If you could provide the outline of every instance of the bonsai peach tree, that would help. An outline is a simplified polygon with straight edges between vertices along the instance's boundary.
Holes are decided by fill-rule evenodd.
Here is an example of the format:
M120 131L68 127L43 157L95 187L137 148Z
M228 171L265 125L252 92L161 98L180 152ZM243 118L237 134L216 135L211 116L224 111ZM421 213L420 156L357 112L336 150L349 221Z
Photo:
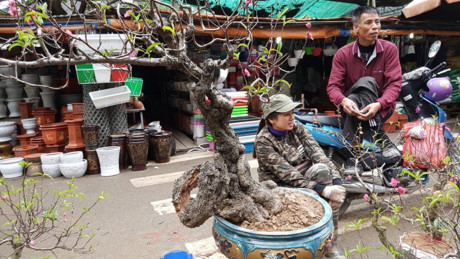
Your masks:
M79 253L91 252L93 248L90 242L95 235L85 232L89 224L86 218L91 209L108 195L101 192L93 202L86 202L86 197L84 193L79 192L74 179L68 180L65 188L58 190L48 190L43 187L43 180L49 176L40 174L32 178L23 177L17 186L5 182L3 176L0 180L0 246L3 256L10 258L20 258L24 249L46 252L62 249ZM85 207L77 208L76 204L83 202ZM29 165L23 161L22 164L25 168Z
M9 1L10 14L17 19L18 30L15 36L1 42L0 46L6 48L14 55L14 59L0 58L0 64L9 66L30 68L59 65L66 67L67 75L71 65L91 63L120 63L145 66L167 66L183 73L195 83L190 90L196 103L200 109L215 141L216 151L213 162L207 162L193 168L184 174L175 184L173 192L173 201L182 223L189 227L197 227L216 213L223 217L238 222L245 220L252 221L263 221L270 214L279 212L282 208L281 200L268 188L251 178L248 164L245 160L245 149L234 132L229 126L229 121L234 104L228 96L217 90L215 75L222 69L226 69L234 59L241 60L240 53L233 45L246 47L250 50L254 40L251 30L261 23L256 11L257 1L239 0L235 11L228 15L216 15L207 1L199 1L193 6L181 1L162 1L154 0L134 2L130 1L82 1L78 9L75 1L51 1L47 4L39 1ZM282 36L283 27L294 21L285 18L288 8L274 10L274 18L264 20L272 32L264 49L244 70L245 78L255 77L262 86L271 87L281 78L275 72L288 57L281 53L281 44L277 44L274 39ZM101 49L86 40L88 31L96 29L118 34L122 43L120 49ZM199 65L193 61L189 54L190 45L203 49L217 43L223 44L227 50L227 58L216 60L208 58L200 61ZM78 35L68 30L66 24L72 16L84 22ZM190 191L195 188L199 189L197 197L190 200ZM24 83L16 74L10 75L2 75L3 78L15 78ZM301 24L305 30L304 39L312 36L307 31L305 24ZM92 55L80 51L83 47L96 53Z

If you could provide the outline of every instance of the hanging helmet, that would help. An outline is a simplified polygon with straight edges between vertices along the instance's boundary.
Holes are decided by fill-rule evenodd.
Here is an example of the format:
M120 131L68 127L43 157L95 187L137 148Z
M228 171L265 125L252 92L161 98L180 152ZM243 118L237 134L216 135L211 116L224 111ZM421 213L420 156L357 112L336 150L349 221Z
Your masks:
M449 77L440 77L436 78L433 78L428 81L427 84L429 91L423 94L425 98L431 101L441 101L449 97L452 91L452 85L449 79Z

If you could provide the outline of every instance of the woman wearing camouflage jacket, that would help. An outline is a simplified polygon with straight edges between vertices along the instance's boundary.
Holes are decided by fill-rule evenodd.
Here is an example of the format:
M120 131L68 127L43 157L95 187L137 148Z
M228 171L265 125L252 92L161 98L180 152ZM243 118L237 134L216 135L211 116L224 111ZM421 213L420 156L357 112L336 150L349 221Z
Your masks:
M334 165L327 157L322 149L310 133L301 123L294 121L293 109L302 105L292 101L289 97L283 94L278 94L270 97L270 101L262 106L264 114L263 118L266 124L257 135L254 147L259 166L258 170L260 182L268 180L272 180L279 185L284 186L313 189L321 196L328 200L334 212L337 212L344 200L346 193L345 188L341 186L341 178L340 174ZM340 253L334 240L333 247L328 251L329 257L336 258L344 258ZM338 217L337 213L334 213L334 233L337 234Z

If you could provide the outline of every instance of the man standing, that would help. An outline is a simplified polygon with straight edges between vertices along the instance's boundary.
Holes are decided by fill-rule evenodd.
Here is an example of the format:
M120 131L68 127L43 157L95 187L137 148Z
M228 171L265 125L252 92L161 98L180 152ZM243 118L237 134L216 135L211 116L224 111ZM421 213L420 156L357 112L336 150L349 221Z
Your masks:
M340 48L334 57L327 90L330 100L338 106L343 108L345 120L343 127L343 134L348 139L353 138L359 122L364 129L368 128L381 133L381 126L391 114L395 107L396 101L401 89L402 77L398 51L396 45L388 41L377 39L381 28L380 19L377 9L369 6L358 6L352 13L353 29L357 36L357 40Z

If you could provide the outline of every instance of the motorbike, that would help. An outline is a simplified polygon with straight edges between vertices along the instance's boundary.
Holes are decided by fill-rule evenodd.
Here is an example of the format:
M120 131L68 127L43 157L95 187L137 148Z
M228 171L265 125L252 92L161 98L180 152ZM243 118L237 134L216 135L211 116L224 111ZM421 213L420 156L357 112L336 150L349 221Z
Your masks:
M427 85L429 81L448 71L445 61L431 69L428 68L441 46L441 41L435 41L430 47L428 55L429 59L425 66L404 74L402 86L399 98L408 116L408 121L424 120L429 122L442 123L446 121L446 112L435 103L443 96L435 94ZM344 170L343 186L347 189L347 197L338 214L343 214L349 206L352 200L362 198L364 194L371 190L375 193L394 193L398 190L391 185L391 178L401 177L402 169L409 169L401 166L401 152L398 156L380 157L377 163L370 168L355 169L355 166L351 166L352 170ZM341 118L337 116L329 116L318 113L316 109L310 109L309 111L299 110L295 112L295 119L304 125L324 150L327 156L340 168L350 160L350 151L351 143L343 138L341 134ZM381 154L380 146L364 138L360 147L365 152L376 154ZM408 194L415 191L419 186L407 178L401 179ZM455 143L452 133L443 126L443 133L446 143ZM460 154L458 146L447 151L455 153L456 157ZM359 175L362 182L357 179L355 170L359 170ZM423 181L424 185L429 180L427 176ZM398 142L404 141L400 135ZM402 146L398 146L399 151L402 152Z

